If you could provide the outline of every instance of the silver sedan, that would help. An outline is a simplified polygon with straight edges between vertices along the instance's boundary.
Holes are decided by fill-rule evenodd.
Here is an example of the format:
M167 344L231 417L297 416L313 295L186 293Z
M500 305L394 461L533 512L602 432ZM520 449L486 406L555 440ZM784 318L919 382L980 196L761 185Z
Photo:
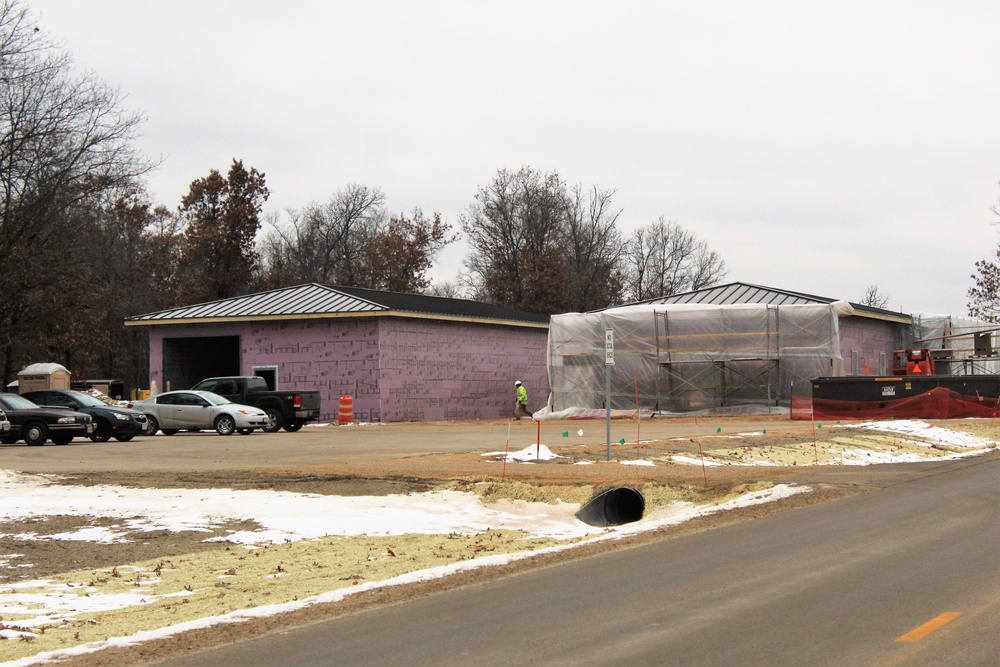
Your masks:
M154 435L159 429L166 435L172 435L181 430L196 431L213 429L221 435L232 435L235 431L246 436L267 423L267 413L255 407L234 403L223 397L208 391L180 390L162 393L148 399L133 402L128 406L141 412L147 416L146 435Z

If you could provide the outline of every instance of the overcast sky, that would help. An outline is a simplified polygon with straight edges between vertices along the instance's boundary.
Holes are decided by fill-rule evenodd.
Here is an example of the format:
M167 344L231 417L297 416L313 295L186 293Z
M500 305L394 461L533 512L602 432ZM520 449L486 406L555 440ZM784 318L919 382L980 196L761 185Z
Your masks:
M727 279L858 301L872 284L889 297L891 309L963 315L976 259L992 257L998 242L997 216L989 210L1000 198L1000 3L984 1L688 2L422 2L29 0L43 28L73 54L78 68L92 70L125 95L127 107L145 114L141 149L164 163L148 180L154 200L175 209L191 181L215 169L225 172L234 157L265 173L271 196L265 210L281 211L324 200L351 182L382 188L392 211L439 211L456 229L463 211L500 168L557 171L567 183L615 189L624 232L663 216L691 230L721 254L730 270ZM431 276L447 281L460 271L464 247L444 252Z

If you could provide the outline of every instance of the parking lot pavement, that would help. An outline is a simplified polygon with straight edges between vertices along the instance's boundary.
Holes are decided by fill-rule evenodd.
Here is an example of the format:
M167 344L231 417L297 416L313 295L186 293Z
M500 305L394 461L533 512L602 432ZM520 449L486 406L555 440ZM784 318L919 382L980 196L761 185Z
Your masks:
M89 471L191 471L308 466L358 463L382 459L396 459L439 453L482 452L523 448L540 442L551 447L602 444L607 441L606 424L603 420L495 421L468 422L402 422L385 424L308 426L296 433L281 432L269 434L257 431L249 435L220 436L210 432L135 437L131 442L94 443L81 438L62 446L27 447L22 443L0 446L4 469L48 473L65 473ZM611 441L631 443L755 432L800 431L807 434L811 424L776 416L772 418L705 418L697 421L692 418L631 420L611 420Z

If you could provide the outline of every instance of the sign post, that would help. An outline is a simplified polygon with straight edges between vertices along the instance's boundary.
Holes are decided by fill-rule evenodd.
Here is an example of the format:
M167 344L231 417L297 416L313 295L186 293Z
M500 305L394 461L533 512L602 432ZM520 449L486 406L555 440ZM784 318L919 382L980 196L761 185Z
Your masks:
M606 395L605 399L606 407L606 455L607 461L611 461L611 388L610 375L611 367L615 364L614 355L614 334L612 329L609 328L605 330L605 363Z

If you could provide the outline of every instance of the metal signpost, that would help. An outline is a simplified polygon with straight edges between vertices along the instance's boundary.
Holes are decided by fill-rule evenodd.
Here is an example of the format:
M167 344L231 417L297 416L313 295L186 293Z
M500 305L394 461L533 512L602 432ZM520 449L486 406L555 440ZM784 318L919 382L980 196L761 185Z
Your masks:
M611 392L610 369L615 364L614 357L614 337L613 330L609 328L605 330L605 349L606 409L606 439L607 461L611 461Z

